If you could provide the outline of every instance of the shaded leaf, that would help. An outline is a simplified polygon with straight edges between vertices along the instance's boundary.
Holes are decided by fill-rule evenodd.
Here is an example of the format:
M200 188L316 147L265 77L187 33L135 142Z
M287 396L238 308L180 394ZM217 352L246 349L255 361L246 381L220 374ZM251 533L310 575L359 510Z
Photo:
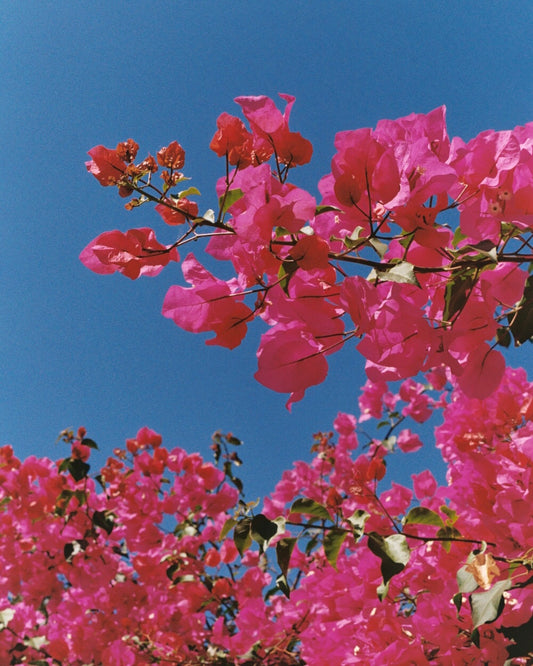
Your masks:
M477 280L477 271L471 270L459 271L452 275L446 286L445 293L445 305L443 315L444 322L450 322L454 319L455 315L459 314L465 306L469 296Z
M283 593L287 598L290 598L290 589L285 575L284 574L280 574L276 579L276 584L277 586Z
M94 449L98 449L98 445L92 439L88 438L84 438L81 440L81 444L90 448Z
M311 499L307 498L300 498L293 503L290 510L291 513L300 513L315 516L324 520L330 520L330 516L326 507Z
M507 318L510 324L510 329L513 335L515 341L515 345L518 346L529 340L533 340L533 275L530 275L527 280L522 298L519 304L520 309L515 315L511 315Z
M410 558L410 550L405 536L400 534L394 534L387 537L383 537L375 532L371 532L368 536L368 546L371 551L381 559L381 571L385 585L394 575L399 573L404 569Z
M103 529L107 534L111 534L114 527L114 516L111 512L101 511L94 511L92 518L93 524Z
M462 605L462 598L463 596L461 592L457 592L454 596L452 600L457 609L458 614L459 613L461 609Z
M364 535L364 527L367 520L370 516L370 514L364 510L358 509L357 508L351 516L346 519L351 525L353 529L353 535L357 543Z
M283 575L287 576L291 554L298 539L291 537L286 537L277 542L276 547L277 562Z
M251 525L251 535L253 540L254 540L262 546L269 541L272 537L276 535L278 531L278 525L269 519L263 514L258 514L252 518Z
M460 532L455 528L449 525L446 525L438 530L436 536L440 539L449 539L448 541L444 540L442 541L442 545L447 552L449 552L451 547L451 542L456 538L460 538L461 536Z
M251 546L252 542L251 530L252 518L245 518L238 522L234 529L234 542L242 558L245 551Z

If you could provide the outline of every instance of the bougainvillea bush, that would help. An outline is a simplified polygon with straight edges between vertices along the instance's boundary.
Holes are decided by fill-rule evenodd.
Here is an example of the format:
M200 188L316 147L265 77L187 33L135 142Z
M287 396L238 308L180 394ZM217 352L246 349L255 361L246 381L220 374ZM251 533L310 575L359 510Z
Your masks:
M294 98L283 94L284 111L265 96L236 98L248 123L224 112L210 146L226 166L216 188L216 205L200 214L199 192L184 174L185 152L177 140L138 161L134 140L90 149L87 169L103 186L116 187L128 211L152 204L162 226L176 227L176 241L162 244L151 227L103 232L81 252L81 261L97 274L121 273L131 279L159 274L170 262L180 262L186 285L171 286L163 300L163 314L189 332L215 334L206 343L235 348L257 316L267 325L258 349L257 381L288 396L288 409L328 375L327 357L346 345L365 356L367 380L361 390L358 415L339 413L331 431L313 435L310 461L297 461L262 502L249 502L239 477L240 441L230 433L213 434L213 463L182 449L165 448L157 432L144 427L99 470L91 469L90 455L96 444L83 429L60 433L67 448L63 459L17 459L9 445L0 450L0 650L8 664L522 664L533 663L533 525L532 520L533 388L523 369L507 368L502 350L527 343L533 336L533 282L528 268L533 256L533 123L507 131L486 131L468 142L447 136L444 108L337 134L331 172L319 181L320 201L292 182L295 167L311 161L312 144L288 126ZM422 448L437 445L447 467L445 486L428 470L413 475L411 487L400 485L386 475L389 456L414 456ZM204 240L210 267L217 259L233 267L231 279L219 279L192 253L179 256L190 241ZM440 419L434 442L424 441L417 429L434 415Z

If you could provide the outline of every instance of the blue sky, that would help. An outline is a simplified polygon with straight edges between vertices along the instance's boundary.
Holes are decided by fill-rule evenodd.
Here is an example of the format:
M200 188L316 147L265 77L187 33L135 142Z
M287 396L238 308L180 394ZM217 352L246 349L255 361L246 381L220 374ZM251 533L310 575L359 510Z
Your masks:
M243 477L250 498L267 493L285 466L308 453L312 432L329 429L337 411L354 412L364 365L352 348L332 356L328 381L311 390L290 415L284 408L286 396L269 392L253 380L259 328L234 352L204 345L202 337L185 333L159 314L167 287L182 280L179 267L168 268L157 278L132 282L121 276L96 276L79 264L78 253L94 237L105 230L154 225L162 242L172 242L172 229L162 230L157 215L147 208L127 213L114 190L101 188L85 171L86 151L97 144L111 145L132 136L147 154L176 139L187 149L186 172L202 193L204 209L214 204L214 185L224 166L208 148L219 112L239 113L233 100L237 95L291 93L297 97L290 125L314 143L312 164L295 171L294 181L316 194L316 183L329 169L335 133L447 104L449 133L468 139L485 129L506 129L533 120L532 49L528 27L533 14L530 2L300 1L101 2L19 1L0 6L0 60L3 95L0 134L3 156L1 246L0 444L11 443L19 456L65 454L53 444L59 430L84 424L106 455L145 424L163 434L165 444L207 453L213 430L232 431L245 441ZM397 472L403 478L437 461L428 430L424 457L400 457ZM526 363L530 349L526 347L514 362Z

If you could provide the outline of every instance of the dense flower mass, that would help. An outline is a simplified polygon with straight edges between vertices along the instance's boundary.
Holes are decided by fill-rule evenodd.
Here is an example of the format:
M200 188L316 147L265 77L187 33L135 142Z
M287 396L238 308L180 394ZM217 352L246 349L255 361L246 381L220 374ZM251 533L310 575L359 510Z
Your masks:
M256 501L246 504L232 466L239 441L232 435L214 434L212 450L225 471L180 448L165 449L160 435L145 427L113 454L96 476L90 476L89 457L96 445L83 430L61 433L71 452L63 461L32 458L19 462L8 445L0 449L0 561L0 650L16 663L63 664L238 663L331 665L400 663L441 664L509 663L526 664L533 602L530 507L533 493L533 388L522 370L506 370L500 388L485 400L468 398L450 381L437 391L426 376L424 384L407 380L396 388L368 383L361 397L362 415L338 414L334 433L315 434L310 461L294 463L259 510ZM385 473L388 456L412 455L423 443L413 429L444 404L444 423L436 430L436 441L448 466L447 484L440 487L429 470L412 476L412 488L389 482ZM358 423L369 421L367 406L371 395L376 419L386 418L390 434L363 447Z
M331 171L319 181L320 200L288 180L295 168L311 160L312 144L288 126L294 98L283 94L283 112L266 96L236 98L249 127L240 118L222 113L210 146L225 162L225 175L216 183L217 205L200 216L195 186L181 190L186 151L176 140L136 163L139 146L133 139L91 149L87 170L104 186L116 186L129 211L152 202L166 230L179 227L178 237L165 246L150 228L103 232L81 252L81 261L95 273L155 276L191 241L207 238L207 262L225 261L234 275L219 279L191 252L180 263L186 285L171 285L163 301L163 314L189 332L215 334L206 343L235 348L257 316L267 325L258 350L258 382L289 395L289 407L328 375L328 356L349 343L365 357L367 378L359 397L359 415L339 413L331 431L314 435L310 459L295 462L264 501L247 502L237 470L241 443L233 434L213 434L214 465L180 448L166 449L159 434L145 426L95 474L90 470L95 443L82 428L59 435L70 451L61 461L32 457L20 462L9 445L0 449L0 652L9 664L72 666L160 664L369 665L533 664L533 388L524 370L507 368L501 349L533 340L533 279L527 270L533 263L533 123L504 132L486 131L468 142L447 136L444 107L336 135ZM390 457L413 456L432 445L421 426L440 414L434 440L448 471L443 485L428 468L412 475L407 485L390 478Z

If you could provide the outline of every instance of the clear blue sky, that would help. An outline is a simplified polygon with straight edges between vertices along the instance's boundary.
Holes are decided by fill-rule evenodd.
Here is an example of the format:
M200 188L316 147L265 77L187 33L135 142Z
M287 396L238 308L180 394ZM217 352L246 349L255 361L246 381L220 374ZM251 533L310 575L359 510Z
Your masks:
M232 431L245 441L243 474L250 498L267 493L284 466L307 455L313 431L328 430L338 410L353 412L363 376L361 359L349 348L332 357L328 381L311 390L290 415L284 408L286 396L269 392L253 380L259 328L234 352L204 345L202 337L184 333L159 314L167 286L182 280L179 267L168 268L157 278L132 282L121 276L96 276L78 262L79 251L101 231L153 225L164 242L172 241L172 229L161 230L158 216L147 208L127 213L114 190L101 188L85 171L86 151L98 143L111 146L131 136L141 145L141 153L152 152L176 138L187 150L186 172L202 192L205 209L212 205L215 180L224 166L208 148L219 112L239 113L232 99L238 95L290 93L298 97L290 125L314 143L314 161L294 174L297 183L316 193L316 181L329 170L335 133L447 104L449 133L468 139L487 128L508 129L533 119L531 23L533 11L531 2L423 1L296 1L90 2L16 0L0 6L0 69L2 73L1 151L3 156L1 230L0 444L11 443L20 457L35 454L57 457L65 452L53 445L58 432L67 426L85 425L105 455L145 424L161 433L167 446L178 445L207 454L213 430ZM425 459L401 458L416 470L435 461L428 435ZM529 348L518 359L525 363Z

